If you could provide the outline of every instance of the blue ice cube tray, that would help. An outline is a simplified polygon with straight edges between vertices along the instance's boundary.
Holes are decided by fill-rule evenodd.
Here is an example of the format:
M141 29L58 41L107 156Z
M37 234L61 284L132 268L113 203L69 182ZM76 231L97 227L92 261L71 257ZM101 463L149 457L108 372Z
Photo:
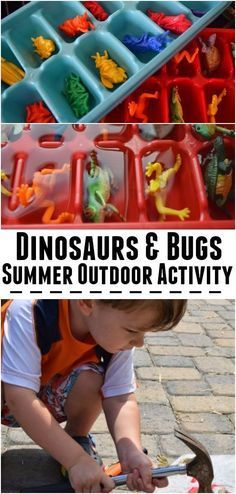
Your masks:
M73 123L78 121L63 94L65 78L72 72L77 74L89 92L90 110L79 122L96 122L109 112L141 84L149 76L155 72L190 41L231 3L227 1L153 1L105 1L99 2L109 15L107 21L99 22L86 8L81 1L37 1L31 2L12 14L2 21L2 57L22 67L26 74L23 80L11 86L2 84L2 122L24 122L26 118L26 105L43 100L58 122L69 122ZM185 14L192 23L189 29L179 36L170 33L171 42L160 54L149 53L134 55L121 41L127 33L138 36L146 32L155 35L165 32L145 14L147 8L170 15ZM110 57L126 70L129 79L112 90L105 89L100 80L99 73L91 56L98 52L102 54L107 49ZM75 39L68 37L57 27L67 19L84 13L89 12L89 20L94 23L95 29L79 36ZM55 42L56 50L48 60L42 60L34 51L31 38L41 35ZM200 10L204 12L203 17L196 17L192 11Z

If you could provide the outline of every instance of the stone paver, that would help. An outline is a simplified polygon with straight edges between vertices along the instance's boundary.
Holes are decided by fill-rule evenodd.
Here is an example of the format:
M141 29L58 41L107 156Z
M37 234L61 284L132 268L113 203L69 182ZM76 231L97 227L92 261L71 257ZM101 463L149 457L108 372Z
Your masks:
M211 454L234 454L234 424L235 420L234 407L234 343L235 339L234 324L234 300L193 300L188 303L188 307L185 317L173 331L148 334L145 338L145 346L141 349L137 349L135 356L135 369L138 387L136 394L140 406L142 438L142 443L149 451L150 456L155 459L157 454L165 454L171 459L188 452L188 448L173 435L174 426L183 427L200 440ZM49 455L36 446L21 429L12 429L2 426L2 492L19 492L21 487L59 482L60 478L58 465ZM92 428L98 449L106 464L117 461L116 451L109 433L104 415L101 414ZM123 492L122 488L115 491Z

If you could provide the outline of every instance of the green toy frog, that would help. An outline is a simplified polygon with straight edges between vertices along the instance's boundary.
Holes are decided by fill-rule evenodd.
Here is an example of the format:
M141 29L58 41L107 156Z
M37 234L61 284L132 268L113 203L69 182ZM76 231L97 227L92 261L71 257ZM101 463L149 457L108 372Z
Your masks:
M89 166L89 170L86 177L86 189L87 191L86 206L84 210L84 216L88 221L96 223L104 222L106 217L108 217L114 214L118 216L122 222L126 219L121 215L119 211L115 206L108 202L110 198L113 186L113 176L111 172L112 171L107 168L102 169L98 162L96 151L91 151L90 156L91 160Z

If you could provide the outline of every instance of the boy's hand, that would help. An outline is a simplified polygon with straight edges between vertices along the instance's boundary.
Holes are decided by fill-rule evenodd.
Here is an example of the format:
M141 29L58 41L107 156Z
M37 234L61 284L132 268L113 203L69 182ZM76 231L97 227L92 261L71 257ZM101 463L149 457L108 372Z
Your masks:
M128 488L132 491L137 490L135 491L153 492L157 486L161 488L168 486L168 481L166 477L156 479L152 479L152 472L153 464L150 458L141 451L130 452L130 456L126 457L125 463L122 463L122 469L124 473L129 471L127 483Z
M69 478L71 484L76 493L87 493L92 492L96 493L103 492L110 492L115 486L115 485L112 479L104 473L103 469L91 458L86 453L79 456L79 461L68 470Z

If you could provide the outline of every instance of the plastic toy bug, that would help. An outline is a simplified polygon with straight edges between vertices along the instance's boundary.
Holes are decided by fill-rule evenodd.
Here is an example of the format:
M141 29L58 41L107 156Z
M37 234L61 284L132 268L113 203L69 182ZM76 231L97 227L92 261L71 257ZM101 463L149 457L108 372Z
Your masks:
M17 195L20 203L23 207L27 207L34 202L34 207L46 208L46 210L42 217L42 223L47 224L57 224L73 222L74 218L74 214L67 212L63 212L58 215L56 219L52 219L56 206L54 200L47 199L48 195L53 193L58 175L64 174L68 174L70 169L70 165L65 163L61 169L56 169L44 168L41 170L34 173L33 178L32 185L27 184L23 184L18 188Z
M166 202L168 191L168 183L171 177L177 173L182 164L182 159L180 154L177 154L175 163L173 167L165 170L162 164L158 162L149 162L146 167L145 173L146 177L151 178L154 173L155 178L151 179L147 188L147 193L154 197L156 209L160 216L160 221L164 221L166 219L166 215L172 215L177 216L182 221L189 217L191 211L187 207L181 210L178 210L166 207Z
M121 221L125 221L124 217L123 217L115 206L108 202L114 187L112 172L107 168L101 168L98 162L96 151L91 151L90 156L91 160L89 166L89 170L86 176L86 188L87 192L86 205L84 209L84 215L87 220L95 223L104 222L105 218L115 214Z
M31 39L35 48L35 52L39 55L41 59L48 59L56 49L55 44L52 40L48 39L46 39L42 36L39 36L35 38L32 37Z
M204 179L206 187L207 194L210 199L221 209L226 203L229 197L230 193L232 189L233 179L233 171L232 160L226 159L224 144L222 136L218 136L214 142L212 151L208 154L202 162L201 165L206 167L204 174ZM229 216L231 215L224 208L224 212Z
M91 23L88 19L88 14L86 11L83 15L79 15L74 18L68 19L63 23L59 25L59 29L65 33L68 37L73 37L81 33L85 33L89 31L91 29L95 30L95 27L92 22Z
M191 25L192 24L187 18L184 14L169 16L161 12L155 12L150 9L148 9L146 13L152 20L153 21L162 28L171 31L176 34L181 34L185 32Z
M96 55L90 57L95 60L96 67L99 71L102 84L108 89L112 89L114 86L114 84L118 84L123 82L127 79L127 75L124 68L120 67L111 59L110 60L107 50L105 50L104 55L100 55L97 51Z
M158 99L159 96L157 90L154 94L150 93L143 93L139 96L138 101L139 102L132 101L128 103L128 110L131 117L135 117L134 116L138 119L142 120L142 123L147 123L148 121L148 117L145 113L148 98L149 99Z
M221 57L219 49L215 46L216 40L216 35L214 32L206 41L202 40L203 39L199 37L199 41L202 47L202 49L201 50L204 56L204 60L206 69L208 73L214 72L219 66L221 62Z

